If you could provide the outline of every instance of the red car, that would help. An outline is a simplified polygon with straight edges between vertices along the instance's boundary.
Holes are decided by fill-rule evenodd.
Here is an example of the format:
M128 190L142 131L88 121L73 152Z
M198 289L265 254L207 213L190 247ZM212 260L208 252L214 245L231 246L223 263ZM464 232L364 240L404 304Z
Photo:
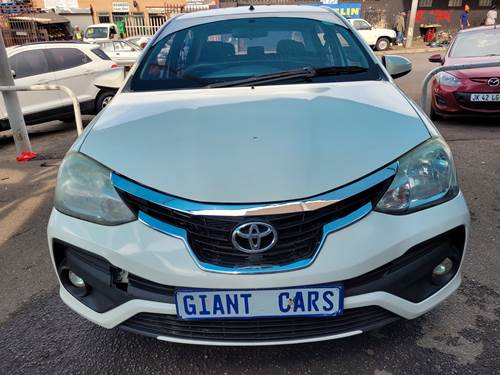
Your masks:
M439 63L445 66L491 62L498 62L498 67L460 70L438 73L432 83L431 117L435 119L444 116L461 115L493 115L500 116L500 27L486 26L464 30L458 33L444 57L438 54L431 56L428 61Z

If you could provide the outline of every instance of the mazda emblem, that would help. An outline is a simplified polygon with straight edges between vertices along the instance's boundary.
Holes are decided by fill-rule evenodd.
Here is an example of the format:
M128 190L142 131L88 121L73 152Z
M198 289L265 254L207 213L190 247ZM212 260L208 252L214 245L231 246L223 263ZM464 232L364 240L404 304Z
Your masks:
M246 253L260 253L269 250L276 244L278 237L275 228L269 224L262 222L249 222L240 225L233 230L232 235L232 242L234 247L239 250Z
M490 78L487 82L487 84L491 87L496 87L500 85L500 78L494 77L492 78Z

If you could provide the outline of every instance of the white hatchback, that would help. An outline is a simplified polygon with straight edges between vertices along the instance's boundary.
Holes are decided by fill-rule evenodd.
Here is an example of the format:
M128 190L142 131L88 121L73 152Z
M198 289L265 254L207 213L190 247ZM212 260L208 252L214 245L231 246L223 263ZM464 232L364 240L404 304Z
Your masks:
M408 59L388 55L381 63L344 18L324 8L304 6L250 6L179 15L166 24L147 46L118 95L75 143L60 167L55 202L48 228L49 248L60 283L60 296L75 312L106 328L117 327L171 342L217 345L264 345L298 343L345 337L376 328L401 318L412 319L435 307L458 288L469 225L469 214L457 182L451 151L427 117L397 88L392 78L404 75L412 69Z
M74 42L49 42L45 43L34 43L8 48L7 53L16 86L27 86L45 84L54 84L66 86L73 91L78 98L83 114L93 114L97 113L108 104L116 91L107 87L120 85L123 81L124 75L123 69L111 60L97 45ZM52 120L65 120L73 117L72 101L66 94L58 91L27 91L18 93L22 110L27 124L32 124ZM3 100L0 94L0 131L10 128Z

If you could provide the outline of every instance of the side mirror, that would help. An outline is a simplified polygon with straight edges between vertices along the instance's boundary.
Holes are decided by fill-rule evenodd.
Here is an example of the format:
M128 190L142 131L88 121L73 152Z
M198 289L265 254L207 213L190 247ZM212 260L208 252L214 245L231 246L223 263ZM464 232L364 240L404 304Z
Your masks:
M404 57L397 55L384 55L382 58L382 62L385 67L390 75L394 78L398 78L410 73L412 69L412 65L411 61Z
M16 74L15 70L11 70L11 74L14 79L16 78Z
M443 62L443 57L439 54L435 54L431 56L430 56L428 60L429 62L434 63L438 63L442 64Z

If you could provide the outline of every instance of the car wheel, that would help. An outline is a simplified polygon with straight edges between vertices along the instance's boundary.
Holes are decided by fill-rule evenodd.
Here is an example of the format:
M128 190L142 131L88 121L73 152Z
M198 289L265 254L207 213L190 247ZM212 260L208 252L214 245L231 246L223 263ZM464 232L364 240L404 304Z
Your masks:
M115 92L111 91L104 91L99 94L99 95L96 101L96 113L98 113L102 110L110 103L113 98L115 94Z
M376 50L379 51L384 51L388 49L390 45L390 43L389 39L383 37L378 39L376 45Z

